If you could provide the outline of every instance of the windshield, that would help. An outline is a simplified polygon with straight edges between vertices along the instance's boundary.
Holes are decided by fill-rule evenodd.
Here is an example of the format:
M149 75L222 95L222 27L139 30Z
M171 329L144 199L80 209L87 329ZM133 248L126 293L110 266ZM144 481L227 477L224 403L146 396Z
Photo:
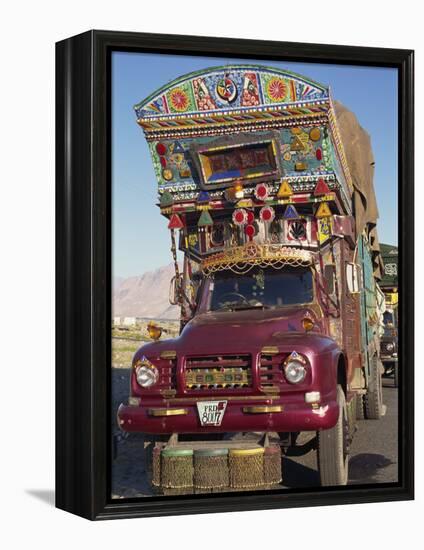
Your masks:
M312 273L309 268L297 267L286 267L282 269L276 269L272 267L265 268L255 267L246 274L238 275L229 270L216 273L209 284L208 311L249 309L258 308L276 308L290 305L310 303L313 299L313 282Z

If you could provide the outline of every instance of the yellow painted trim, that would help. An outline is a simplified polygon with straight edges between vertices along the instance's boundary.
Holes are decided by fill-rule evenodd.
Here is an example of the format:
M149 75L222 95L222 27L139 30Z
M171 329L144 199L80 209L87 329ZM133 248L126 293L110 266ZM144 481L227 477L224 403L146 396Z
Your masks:
M258 406L253 406L243 407L243 409L242 409L244 413L251 413L255 414L268 413L282 412L283 410L283 406L281 405L256 405Z
M187 409L180 408L182 409L148 409L148 414L151 416L159 417L176 416L181 415L185 415L189 414Z
M262 348L261 351L262 354L275 355L279 353L279 350L277 346L266 346Z
M257 447L259 448L243 449L230 449L229 452L229 456L251 456L264 454L264 448L262 447Z
M177 356L177 352L175 351L169 350L165 350L160 353L160 358L163 359L175 359Z

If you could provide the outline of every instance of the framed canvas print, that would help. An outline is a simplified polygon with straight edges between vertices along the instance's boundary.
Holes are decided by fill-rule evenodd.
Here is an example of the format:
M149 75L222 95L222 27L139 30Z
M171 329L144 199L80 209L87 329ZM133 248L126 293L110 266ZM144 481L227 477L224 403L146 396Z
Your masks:
M57 43L57 406L57 507L90 519L99 519L413 499L413 51L183 36L91 31Z

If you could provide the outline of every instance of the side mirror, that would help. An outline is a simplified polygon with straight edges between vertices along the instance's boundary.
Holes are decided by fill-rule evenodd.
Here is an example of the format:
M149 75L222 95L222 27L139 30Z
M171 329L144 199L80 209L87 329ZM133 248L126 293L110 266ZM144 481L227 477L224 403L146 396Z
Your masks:
M330 264L324 266L324 280L326 293L330 295L334 293L334 287L335 269L334 265Z
M170 282L169 295L169 301L171 305L178 305L180 302L179 295L180 297L180 280L174 275L171 280Z

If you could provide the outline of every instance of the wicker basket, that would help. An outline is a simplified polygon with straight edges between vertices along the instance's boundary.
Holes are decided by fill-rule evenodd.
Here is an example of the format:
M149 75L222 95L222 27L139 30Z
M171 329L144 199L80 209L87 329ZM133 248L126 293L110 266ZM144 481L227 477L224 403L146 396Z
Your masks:
M244 489L261 487L264 483L264 448L243 449L234 449L229 451L230 487L237 489Z
M175 449L169 448L162 450L161 456L161 486L165 489L187 489L193 487L193 449Z
M152 485L156 487L160 486L161 482L161 451L162 451L161 447L157 446L158 447L154 447L152 455Z
M229 487L228 454L228 449L200 449L194 451L194 485L195 489L206 490L211 490Z
M281 452L280 446L272 445L274 446L265 447L264 452L264 484L267 485L279 484L282 480Z

